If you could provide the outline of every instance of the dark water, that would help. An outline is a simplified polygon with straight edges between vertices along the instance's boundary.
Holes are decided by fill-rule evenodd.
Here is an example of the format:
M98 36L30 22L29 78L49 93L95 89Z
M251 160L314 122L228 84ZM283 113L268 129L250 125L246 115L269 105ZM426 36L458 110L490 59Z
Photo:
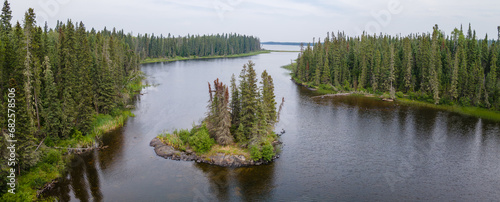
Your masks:
M187 61L144 65L142 69L148 76L148 83L158 85L143 90L144 95L139 97L134 111L135 117L130 118L124 127L104 136L104 143L110 148L75 158L70 167L70 172L51 194L65 201L252 201L256 200L275 201L413 201L421 200L442 201L496 201L500 199L500 124L447 112L424 108L402 106L369 98L357 97L314 98L314 93L296 85L290 80L286 70L278 68L296 57L297 53L287 53L281 52L242 58ZM281 121L276 127L276 131L287 130L281 139L284 144L280 158L272 164L254 167L236 168L224 168L197 163L167 160L157 156L149 145L150 140L164 130L171 131L175 128L189 128L194 123L198 123L205 114L208 97L207 82L219 78L228 84L232 73L239 74L241 66L250 59L256 63L257 72L267 69L274 79L277 98L285 97L285 106L281 115Z

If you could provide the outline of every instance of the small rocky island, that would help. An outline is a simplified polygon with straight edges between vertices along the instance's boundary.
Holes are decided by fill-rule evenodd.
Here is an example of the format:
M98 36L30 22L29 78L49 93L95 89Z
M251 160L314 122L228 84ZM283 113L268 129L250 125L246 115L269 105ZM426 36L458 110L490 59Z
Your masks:
M208 82L209 96L210 94L207 116L200 125L196 126L189 130L185 129L161 134L154 138L150 143L157 155L169 159L175 160L194 161L228 167L236 167L266 164L278 158L281 144L278 135L273 132L274 126L279 121L279 113L283 105L284 97L277 111L274 90L274 85L271 77L265 70L261 75L260 88L257 84L258 80L254 69L255 64L250 61L244 65L239 77L239 85L236 84L236 77L232 75L230 89L217 79L213 82L213 86Z

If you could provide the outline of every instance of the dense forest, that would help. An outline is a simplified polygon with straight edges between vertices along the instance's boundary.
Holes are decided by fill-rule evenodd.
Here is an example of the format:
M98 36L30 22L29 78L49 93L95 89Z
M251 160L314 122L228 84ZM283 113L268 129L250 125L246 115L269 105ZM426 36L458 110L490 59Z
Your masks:
M65 164L63 160L66 148L95 147L100 134L121 124L131 113L126 109L133 96L142 88L141 80L145 77L139 68L140 58L159 57L221 55L247 52L260 49L259 39L254 37L230 34L203 36L171 37L140 35L134 37L121 31L87 29L82 22L76 23L69 20L65 23L58 22L55 29L37 26L35 11L31 8L25 13L23 24L19 23L11 24L12 12L8 1L4 1L0 22L0 106L0 127L2 131L0 138L0 155L3 162L15 162L15 166L5 163L0 164L2 182L0 189L4 200L24 200L33 199L35 190L41 188L47 182L57 177L59 172L64 170ZM19 186L16 191L22 194L7 194L10 168L14 169ZM16 140L15 158L8 148L10 140Z
M364 34L358 37L348 37L342 33L338 33L337 36L328 34L323 43L314 43L303 48L297 59L297 67L293 72L293 76L297 81L307 83L308 85L336 91L366 91L374 93L389 92L391 97L407 95L411 98L438 104L457 104L463 106L477 106L496 110L500 110L500 73L498 69L500 62L497 58L500 51L500 41L489 40L487 35L481 40L477 38L476 34L469 25L468 32L464 33L463 29L454 29L449 37L435 25L432 33L414 34L407 36L370 35Z
M44 149L40 147L43 141L49 146L61 139L75 138L90 133L94 119L99 114L110 114L127 103L130 93L125 87L140 76L139 65L139 58L125 41L113 35L107 35L100 32L87 32L83 23L74 23L69 21L55 29L42 28L36 25L34 9L30 9L26 12L23 26L19 22L12 26L10 22L12 18L9 4L6 0L1 13L0 42L0 92L1 96L0 125L3 131L1 138L1 152L2 162L6 162L11 156L7 148L9 139L17 140L15 163L16 175L21 175L46 157ZM6 163L2 163L2 180L6 180L9 168ZM6 183L2 183L1 188L2 192L7 191Z
M114 28L112 32L105 29L104 33L115 35L129 45L135 52L139 54L141 59L150 58L160 58L182 56L180 57L198 56L196 57L223 55L229 55L253 52L260 50L260 41L257 37L235 34L199 35L190 35L183 37L180 36L176 37L169 34L166 37L162 35L156 36L153 34L139 34L135 37L130 33L124 34L123 30L117 32Z

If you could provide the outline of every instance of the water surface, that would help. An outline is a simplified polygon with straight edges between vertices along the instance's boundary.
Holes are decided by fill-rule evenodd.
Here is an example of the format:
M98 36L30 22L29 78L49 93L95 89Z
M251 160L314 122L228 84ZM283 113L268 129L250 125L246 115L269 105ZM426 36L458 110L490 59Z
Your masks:
M440 201L494 201L500 199L500 124L444 111L418 107L400 106L394 103L384 102L372 98L354 97L313 98L314 93L294 84L290 79L287 70L279 68L297 57L297 53L274 52L243 58L197 60L143 65L142 69L148 76L147 82L154 85L143 90L143 95L136 100L135 117L130 117L125 126L106 135L103 141L110 148L75 158L71 164L69 173L51 194L65 201L210 201L214 200L245 201L261 200L270 201L377 201L400 200L409 201L423 200ZM157 156L149 145L150 140L163 131L171 131L176 128L190 128L193 123L198 123L205 116L208 97L207 83L217 78L228 84L233 73L239 75L242 65L252 59L259 75L265 68L274 79L277 101L285 96L285 105L275 131L287 131L282 137L284 145L279 159L270 165L239 168L224 168L197 163L167 160Z

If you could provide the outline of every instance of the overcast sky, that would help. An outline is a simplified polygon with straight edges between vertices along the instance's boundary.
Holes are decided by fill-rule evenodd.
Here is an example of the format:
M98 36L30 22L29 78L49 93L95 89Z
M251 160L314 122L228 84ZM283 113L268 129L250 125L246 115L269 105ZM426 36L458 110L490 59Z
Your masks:
M92 27L98 29L115 27L134 34L140 33L171 34L176 35L226 33L237 33L257 36L263 41L311 41L314 36L324 38L329 31L343 31L349 35L360 35L364 29L371 33L385 33L393 35L400 34L405 35L413 33L431 32L434 24L438 24L440 29L450 34L453 29L463 24L465 31L472 23L472 28L476 30L478 37L483 38L487 32L490 38L497 38L497 28L500 24L500 1L496 0L367 0L312 0L306 1L286 0L105 0L9 0L14 16L13 20L22 22L25 11L30 7L34 8L40 25L47 21L50 27L54 27L57 20L83 21L88 29Z

